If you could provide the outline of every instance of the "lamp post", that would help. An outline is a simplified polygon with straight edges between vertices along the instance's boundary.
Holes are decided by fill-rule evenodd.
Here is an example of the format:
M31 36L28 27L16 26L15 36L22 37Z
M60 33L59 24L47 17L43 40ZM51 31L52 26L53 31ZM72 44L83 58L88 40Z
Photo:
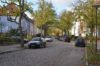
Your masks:
M97 51L97 32L98 28L97 30L98 19L97 15L98 11L98 9L100 6L100 0L94 0L93 8L94 7L96 11L95 13L96 17L95 16L96 24L95 26L96 30L96 45L95 43L96 53Z

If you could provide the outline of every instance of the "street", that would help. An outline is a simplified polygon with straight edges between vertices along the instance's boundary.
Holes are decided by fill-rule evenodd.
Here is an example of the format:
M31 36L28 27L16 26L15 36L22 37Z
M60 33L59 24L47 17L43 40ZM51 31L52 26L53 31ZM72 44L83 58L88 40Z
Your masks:
M70 43L62 42L55 40L54 42L48 43L47 42L47 46L46 48L32 49L27 49L23 50L10 53L2 54L0 56L0 66L83 66L84 62L84 56L83 58L84 54L84 48L74 47L74 46L73 42Z

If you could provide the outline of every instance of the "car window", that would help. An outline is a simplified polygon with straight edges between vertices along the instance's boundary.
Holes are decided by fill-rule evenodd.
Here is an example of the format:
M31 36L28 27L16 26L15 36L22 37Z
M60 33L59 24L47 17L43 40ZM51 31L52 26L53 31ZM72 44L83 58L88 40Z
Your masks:
M32 41L40 41L42 39L38 38L33 38Z
M47 38L51 38L49 35Z
M45 38L41 38L42 41L45 41Z

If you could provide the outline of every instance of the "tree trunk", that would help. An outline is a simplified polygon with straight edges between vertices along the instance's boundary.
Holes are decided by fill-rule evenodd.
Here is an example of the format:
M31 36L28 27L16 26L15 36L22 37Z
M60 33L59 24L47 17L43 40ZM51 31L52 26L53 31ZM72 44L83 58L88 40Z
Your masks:
M21 41L21 47L25 47L24 46L23 34L22 28L21 21L23 14L22 12L21 15L19 19L19 28Z
M66 29L64 29L64 36L66 36Z
M46 25L44 25L44 37L48 36L47 35L48 26Z
M21 1L23 2L20 2L20 6L21 4L20 9L20 14L19 23L19 27L21 40L21 47L24 47L24 40L22 27L21 23L23 22L21 22L24 12L24 0Z

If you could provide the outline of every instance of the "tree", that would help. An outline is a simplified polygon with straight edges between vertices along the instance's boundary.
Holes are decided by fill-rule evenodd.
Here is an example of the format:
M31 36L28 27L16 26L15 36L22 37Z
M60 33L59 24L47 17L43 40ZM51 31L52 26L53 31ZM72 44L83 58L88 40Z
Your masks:
M80 0L76 3L79 4L74 6L74 10L75 16L78 16L75 18L81 20L80 16L81 17L82 15L84 23L86 23L87 27L88 28L92 31L90 32L93 33L95 28L95 16L96 18L95 11L96 11L94 7L93 8L93 4L94 0L88 0L82 1L84 0ZM99 24L100 18L99 20L100 16L100 14L99 16L98 14L98 26L100 26L100 22ZM100 13L100 10L98 10L98 13L99 15Z
M29 5L26 1L22 0L7 0L3 1L3 0L1 2L6 4L9 5L9 4L12 5L12 3L15 7L14 6L12 10L12 8L7 10L9 10L9 15L8 13L9 19L8 20L12 22L15 22L17 24L18 24L19 28L18 26L20 32L21 42L21 47L24 47L24 43L23 39L24 39L23 35L23 31L21 23L22 23L22 19L24 15L25 11L29 10L30 11L31 11L30 7L30 3ZM11 17L9 16L16 16L16 18L19 16L19 23L16 22L16 21L16 19L9 18ZM16 6L16 10L15 8Z
M73 18L73 13L70 11L63 11L60 17L60 25L59 25L61 29L65 32L65 36L66 35L66 31L69 36L69 32L72 26Z
M87 29L90 29L90 34L89 35L90 39L89 39L92 46L91 45L91 50L93 50L94 46L96 49L95 42L94 44L95 40L93 34L93 33L97 31L95 30L96 26L96 21L95 23L96 19L96 13L95 15L96 11L96 10L93 6L94 2L93 4L94 0L84 0L86 1L79 0L78 3L77 7L76 5L75 7L76 15L81 16L83 16L84 23L86 23L87 27ZM97 25L97 29L99 29L100 31L100 26L99 28L100 25L100 21L99 23L100 19L99 20L100 16L99 13L100 15L100 10L98 10L98 16L97 14L98 19L97 17L98 22ZM82 12L79 12L80 11ZM87 36L86 35L86 37L87 37ZM96 39L97 39L97 38L96 37Z
M37 27L41 28L41 30L44 26L45 24L46 26L47 22L54 22L56 18L56 14L54 9L53 8L52 3L49 3L44 0L39 0L39 6L37 10L35 12L34 10L33 16L36 22Z

